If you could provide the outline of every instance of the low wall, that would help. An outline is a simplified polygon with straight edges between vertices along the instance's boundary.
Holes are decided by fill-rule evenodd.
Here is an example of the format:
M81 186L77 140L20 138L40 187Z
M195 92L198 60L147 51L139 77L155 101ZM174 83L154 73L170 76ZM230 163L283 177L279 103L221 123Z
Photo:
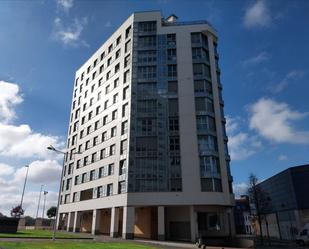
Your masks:
M17 231L18 226L19 218L12 218L4 217L0 217L0 233L16 233Z

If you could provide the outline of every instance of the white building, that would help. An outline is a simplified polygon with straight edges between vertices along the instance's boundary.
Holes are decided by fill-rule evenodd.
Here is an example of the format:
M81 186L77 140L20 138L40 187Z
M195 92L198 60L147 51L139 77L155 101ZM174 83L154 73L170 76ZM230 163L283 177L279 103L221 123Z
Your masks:
M218 67L217 36L213 27L207 21L188 22L180 23L174 14L165 20L158 11L133 13L89 59L76 73L68 137L68 151L62 181L61 203L59 211L58 227L73 231L100 233L127 238L139 237L156 239L195 240L199 235L224 236L234 234L233 212L234 198L231 187L232 178L230 174L220 78L220 71Z

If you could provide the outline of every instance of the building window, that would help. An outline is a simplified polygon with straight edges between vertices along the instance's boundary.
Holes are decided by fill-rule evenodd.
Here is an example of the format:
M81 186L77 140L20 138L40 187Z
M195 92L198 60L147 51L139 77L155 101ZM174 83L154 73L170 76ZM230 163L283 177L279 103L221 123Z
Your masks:
M220 169L219 158L212 156L200 156L200 171L201 177L214 177L212 176L219 177L220 175Z
M168 65L168 77L177 77L177 65Z
M217 140L218 139L214 136L208 135L199 135L198 138L198 144L199 152L202 153L206 151L218 151Z
M122 117L124 117L128 115L128 103L127 103L123 105L122 108Z
M210 131L214 132L216 131L215 118L214 118L210 116L202 115L198 115L196 119L197 126L197 130L200 131Z
M97 145L99 140L98 141L98 136L95 136L93 139L93 146L96 146Z
M119 78L118 78L114 80L114 86L113 87L115 88L119 86Z
M167 52L167 60L171 61L175 61L176 59L176 49L168 49Z
M170 117L169 120L169 131L175 131L173 132L178 131L179 131L179 121L178 117Z
M167 34L167 45L170 46L175 46L176 44L176 34Z
M86 166L88 163L88 156L86 156L85 158L84 156L83 162L83 166Z
M210 67L207 65L203 63L194 63L193 66L193 75L196 77L205 77L205 76L209 78L211 78Z
M107 156L106 151L106 149L102 149L100 152L100 159L102 159L106 157Z
M210 95L212 95L212 86L211 82L204 80L195 80L194 83L194 91L197 93L206 93Z
M155 35L153 36L143 36L139 37L138 42L139 46L143 48L144 47L151 47L156 46L156 37Z
M154 50L147 50L145 51L138 51L138 63L155 63L156 61L156 51Z
M114 73L118 73L120 70L120 63L119 63L115 66Z
M115 58L118 59L120 56L121 52L120 48L119 50L117 50L115 54Z
M116 40L116 45L119 45L121 41L121 34Z
M121 140L120 149L120 153L121 155L126 154L127 148L127 140L126 139L122 141Z
M88 180L92 181L95 180L95 170L91 170L90 173L90 178L89 176L90 179Z
M172 94L176 94L178 92L178 88L177 81L168 81L168 93Z
M128 97L129 87L130 86L128 86L124 88L123 91L123 100L124 100Z
M137 111L143 113L152 114L156 113L157 109L157 101L155 100L138 100L137 105Z
M106 125L108 121L108 115L107 115L103 117L103 125Z
M107 132L106 131L102 133L102 142L103 142L107 140Z
M130 72L129 68L124 74L124 83L127 83L129 80Z
M113 175L114 173L114 163L110 164L108 166L108 175Z
M191 43L195 44L196 43L201 43L201 33L191 33Z
M112 120L118 119L117 118L117 113L118 115L117 109L113 111L112 114Z
M111 75L111 71L109 71L106 75L106 80L108 80L109 79Z
M170 137L169 142L169 150L172 151L179 151L180 149L179 137Z
M124 181L120 181L119 183L118 190L118 194L121 194L126 192L126 182Z
M111 128L111 137L115 137L116 135L116 127L117 126Z
M130 54L126 56L124 60L124 67L126 67L130 64L131 60L130 58Z
M119 175L122 175L126 173L126 159L124 159L120 161L119 164Z
M111 44L108 48L108 53L110 53L111 52L113 48L113 44Z
M197 112L205 112L205 111L209 112L214 113L214 111L213 100L208 98L202 97L196 97L195 100L195 108Z
M113 184L107 184L107 191L106 195L109 196L113 195Z
M128 131L128 121L124 121L123 123L122 121L121 128L121 135L123 135L127 133Z
M168 104L169 116L177 116L178 114L178 99L168 99Z
M156 66L141 66L139 67L138 68L138 78L143 79L151 79L156 78Z
M118 101L118 93L114 95L113 98L113 104L117 103Z
M125 45L125 53L129 52L130 50L131 52L131 40L130 40L126 42Z
M126 29L125 33L125 37L126 39L130 36L131 32L131 26L130 26Z
M85 150L88 150L90 147L90 140L88 140L87 142L86 140L85 146Z
M99 186L98 188L97 186L97 194L96 198L99 198L103 196L103 186Z
M156 30L156 21L148 21L146 22L139 22L138 27L139 32L155 32Z
M209 61L209 54L207 50L203 48L192 48L192 58L194 59L201 60L205 60Z
M112 155L115 155L116 146L115 145L111 145L110 148L110 153L108 154Z

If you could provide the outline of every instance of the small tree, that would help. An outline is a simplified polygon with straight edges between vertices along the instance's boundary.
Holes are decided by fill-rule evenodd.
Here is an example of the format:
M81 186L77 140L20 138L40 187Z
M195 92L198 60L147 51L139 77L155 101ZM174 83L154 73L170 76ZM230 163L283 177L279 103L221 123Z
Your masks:
M24 214L24 210L22 209L21 205L17 205L17 206L12 208L11 212L11 216L15 218L19 218Z
M57 207L53 206L51 207L47 210L47 214L48 218L52 218L56 216Z
M250 202L254 204L256 210L256 214L257 220L259 224L260 230L260 234L261 244L263 244L263 239L262 222L263 216L268 206L268 204L266 196L267 196L265 191L261 189L261 188L258 184L258 180L257 176L251 173L249 177L248 196L249 194Z

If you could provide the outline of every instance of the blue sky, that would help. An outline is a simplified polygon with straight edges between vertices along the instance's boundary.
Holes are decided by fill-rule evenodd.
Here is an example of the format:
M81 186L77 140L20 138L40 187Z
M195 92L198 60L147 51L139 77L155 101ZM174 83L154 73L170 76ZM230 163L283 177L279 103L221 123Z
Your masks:
M0 212L5 212L20 199L21 185L25 171L22 166L30 163L29 183L25 203L26 213L34 215L40 185L44 183L49 191L47 205L53 205L56 199L57 180L61 167L61 157L47 152L45 147L50 143L63 148L66 135L75 72L132 12L146 10L160 10L165 17L174 12L181 21L200 20L207 19L218 29L221 76L228 128L232 170L236 192L241 193L245 187L249 173L254 172L260 179L264 179L288 167L308 163L309 147L309 103L308 99L309 85L309 33L307 29L309 22L309 2L305 0L223 1L179 1L160 0L154 1L115 1L39 0L37 1L0 1L0 187L4 190L0 195Z

